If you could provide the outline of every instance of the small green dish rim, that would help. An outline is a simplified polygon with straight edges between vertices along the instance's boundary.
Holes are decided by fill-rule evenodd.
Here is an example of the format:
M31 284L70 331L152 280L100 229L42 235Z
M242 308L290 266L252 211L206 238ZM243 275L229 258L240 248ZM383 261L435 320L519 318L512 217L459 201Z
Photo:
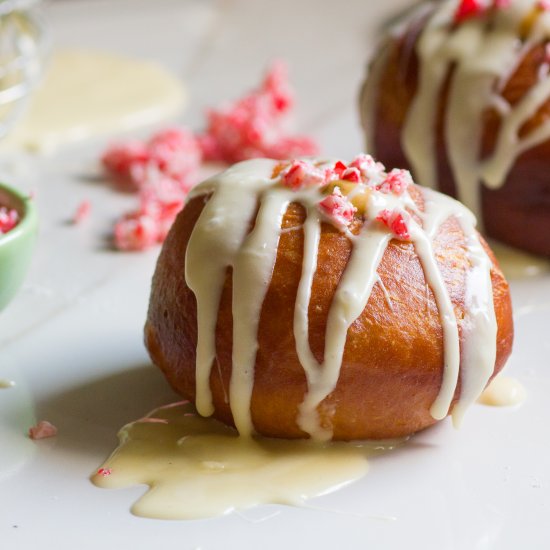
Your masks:
M19 218L17 225L6 233L0 235L0 312L12 300L22 283L30 262L36 238L37 228L37 211L33 198L9 185L0 182L0 206L14 209L18 212Z
M20 234L29 231L33 231L36 227L36 223L37 219L36 210L33 199L29 195L25 194L14 188L4 183L0 182L0 206L3 206L14 209L18 212L19 220L16 226L6 233L0 235L0 246L13 239L17 239Z

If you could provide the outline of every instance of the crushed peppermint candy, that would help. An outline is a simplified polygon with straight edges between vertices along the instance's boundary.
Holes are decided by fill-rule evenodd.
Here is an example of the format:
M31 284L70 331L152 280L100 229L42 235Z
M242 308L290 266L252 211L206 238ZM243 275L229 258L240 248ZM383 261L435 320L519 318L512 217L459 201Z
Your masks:
M326 182L326 173L305 160L295 160L282 172L282 184L294 190L300 189L308 187L324 185Z
M91 211L91 204L89 200L84 200L78 205L73 218L73 224L79 224L86 220L89 216Z
M509 8L511 4L511 0L460 0L460 1L454 14L454 23L459 24L470 19L483 16L490 10L500 10ZM548 3L543 0L537 4L544 3Z
M341 179L344 181L348 181L354 183L361 183L362 179L360 171L357 168L353 167L349 167L345 169L341 175Z
M102 475L100 476L106 477L110 476L112 473L112 469L110 468L99 468L96 473L98 475Z
M159 233L157 221L154 217L138 211L126 214L116 222L114 229L114 241L117 249L125 251L142 251L147 249L159 242Z
M300 156L315 155L319 148L311 138L303 136L288 136L285 132L283 125L285 118L289 115L294 103L293 95L288 82L286 66L281 62L277 62L272 65L260 87L233 103L218 109L212 109L207 112L207 129L198 137L205 160L221 161L232 163L252 158L263 157L278 159L284 159Z
M29 428L28 434L30 438L34 440L38 440L55 436L58 430L55 426L46 420L42 420L35 425Z
M131 141L114 145L107 149L101 159L104 169L118 189L139 193L139 204L135 210L124 215L116 222L114 230L114 244L117 249L127 251L141 251L163 242L189 191L197 181L199 168L204 161L221 161L229 163L259 157L282 159L315 154L319 148L309 137L286 135L282 124L291 111L294 101L287 77L285 64L278 62L271 67L260 87L224 108L210 110L207 114L207 126L204 132L196 134L186 129L172 128L156 133L147 141ZM324 182L324 174L302 174L300 168L296 168L294 175L289 175L287 185L293 188L313 184L312 177Z
M18 212L14 209L9 209L4 206L0 206L0 235L4 234L11 230L18 224L19 220L19 216Z
M454 14L454 19L455 23L460 23L469 19L477 17L485 13L486 9L486 5L479 0L461 0Z
M399 209L389 210L385 209L380 212L376 219L381 222L391 230L395 237L401 240L410 240L410 235L407 223L409 216L407 212Z
M113 182L121 188L129 190L138 190L140 186L140 182L135 180L134 175L134 171L137 166L143 165L149 160L148 144L136 141L130 141L125 143L115 144L109 147L102 156L101 161L105 170L111 177Z
M318 205L320 211L332 222L339 226L348 226L353 219L356 209L347 197L342 194L338 186L336 186L330 195L326 196Z
M141 251L163 241L178 212L183 206L186 195L198 179L198 171L203 157L196 138L187 130L171 128L154 134L146 143L132 142L116 145L106 151L102 158L103 166L116 184L123 189L137 191L139 199L139 206L135 211L125 214L116 222L114 230L114 244L117 249L127 251Z
M147 182L156 177L168 177L176 181L184 188L189 188L195 183L198 177L198 171L202 158L201 152L196 139L192 133L184 129L172 128L155 133L147 142L132 141L113 145L107 149L101 160L106 171L111 177L113 182L123 189L128 190L139 191Z
M538 0L536 4L536 8L541 11L550 11L550 0Z
M409 171L401 169L393 169L388 173L380 183L376 185L376 189L384 193L392 193L398 195L402 195L413 182L412 177Z
M340 228L349 226L360 206L362 215L368 192L376 192L386 195L391 194L397 197L402 196L413 183L411 174L406 170L394 169L387 173L383 164L376 162L370 155L360 154L349 165L340 160L331 165L316 163L302 159L279 164L275 167L272 177L279 180L280 184L297 192L311 188L322 189L328 193L317 205L320 212L330 221ZM410 238L406 222L408 214L405 210L395 213L382 209L378 218L400 239L406 240Z

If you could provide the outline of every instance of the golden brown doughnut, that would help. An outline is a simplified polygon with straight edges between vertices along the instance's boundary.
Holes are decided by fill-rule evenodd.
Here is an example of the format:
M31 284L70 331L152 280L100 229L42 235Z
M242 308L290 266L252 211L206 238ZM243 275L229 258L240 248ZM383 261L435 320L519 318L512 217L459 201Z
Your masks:
M413 243L393 238L389 243L378 268L381 284L375 284L366 307L349 329L337 385L318 408L322 425L330 425L333 439L341 440L393 438L408 435L432 425L436 421L429 412L442 383L444 345L440 314ZM261 435L286 438L308 437L296 422L298 412L308 388L304 369L298 357L293 329L293 318L304 258L304 234L305 208L298 202L291 202L284 214L276 261L261 310L257 340L258 350L254 368L254 383L250 406L254 430ZM161 369L174 389L187 399L196 401L197 300L186 282L186 249L199 217L212 195L207 192L194 196L179 215L164 244L153 279L149 310L145 330L145 341L153 362ZM309 344L316 359L322 362L325 346L325 334L329 310L353 246L348 235L330 223L322 221L317 268L314 275L309 306ZM228 424L234 423L228 397L232 371L233 322L232 311L232 270L228 267L220 301L215 334L216 360L209 377L215 417ZM465 311L465 279L470 266L464 233L456 219L450 218L442 224L433 242L434 254L457 317L460 333ZM494 266L490 272L498 328L493 376L501 370L511 351L513 336L512 312L508 285L485 241L480 240ZM349 225L350 232L357 235L366 220L357 211ZM420 211L425 207L421 189L410 185L409 192ZM453 404L461 393L459 380ZM249 232L257 221L250 220ZM212 251L204 250L205 257Z
M504 133L505 122L521 105L541 82L548 79L550 28L549 15L535 2L514 2L502 8L481 9L462 21L458 12L464 3L459 0L445 0L439 3L427 2L389 33L375 54L361 96L361 113L365 130L370 137L369 148L384 164L411 169L417 182L424 185L433 185L443 192L457 197L481 217L486 234L508 244L533 253L550 256L550 240L546 237L550 231L550 160L550 119L550 88L541 89L540 97L531 99L531 107L522 116L516 132ZM406 124L419 97L425 97L430 91L420 85L422 72L433 68L444 46L467 50L472 34L459 38L459 32L477 25L481 34L479 49L468 52L463 61L451 56L444 67L445 77L431 104L435 114L433 126L417 129L436 143L430 153L436 166L435 181L431 182L416 167L419 162L405 143ZM450 94L461 86L468 91L462 94L463 106L474 100L479 101L480 112L475 116L465 110L462 116L457 116L458 124L470 133L466 140L476 147L478 176L473 183L461 183L459 173L461 158L466 165L468 154L454 146L456 160L453 166L448 127L451 119ZM511 161L511 165L503 167L503 173L489 185L483 175L483 166L495 153L499 138L512 142L508 154L502 153L501 165ZM436 52L419 54L422 43L443 29L447 36ZM494 47L490 41L506 25L510 28L500 46ZM473 184L480 200L479 211L464 189ZM434 31L433 22L438 15L444 21ZM482 87L483 82L489 82L489 92ZM520 147L520 141L535 138Z

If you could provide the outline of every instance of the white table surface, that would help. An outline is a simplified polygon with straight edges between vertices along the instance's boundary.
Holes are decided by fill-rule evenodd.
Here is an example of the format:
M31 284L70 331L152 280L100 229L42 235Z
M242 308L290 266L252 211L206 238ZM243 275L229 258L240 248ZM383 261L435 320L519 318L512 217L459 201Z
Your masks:
M117 194L98 179L97 157L110 139L104 138L69 147L49 157L0 157L1 176L36 194L40 215L40 234L31 269L20 294L0 316L0 377L16 380L17 387L0 391L0 464L9 464L0 475L0 548L8 550L125 548L232 549L328 548L421 549L544 549L550 542L550 446L548 433L550 376L547 370L550 282L547 276L512 283L517 323L516 351L508 369L528 387L529 400L517 411L474 407L460 432L453 430L448 422L417 437L399 451L373 461L370 473L361 481L337 493L314 500L304 509L269 506L210 520L173 522L136 518L128 510L143 488L109 491L94 488L87 478L116 445L116 431L125 423L174 398L165 381L150 364L141 340L150 282L158 249L142 254L122 254L109 249L107 237L114 219L134 203L134 198ZM358 87L381 20L408 3L403 0L372 1L132 0L85 0L52 2L46 8L56 46L100 48L158 60L184 78L191 100L180 122L199 128L204 107L231 98L256 85L271 58L287 60L297 97L296 128L317 137L325 153L350 158L362 148L356 106ZM46 417L59 427L59 436L34 443L24 437L30 423ZM91 218L76 228L67 223L80 201L86 198L93 204Z

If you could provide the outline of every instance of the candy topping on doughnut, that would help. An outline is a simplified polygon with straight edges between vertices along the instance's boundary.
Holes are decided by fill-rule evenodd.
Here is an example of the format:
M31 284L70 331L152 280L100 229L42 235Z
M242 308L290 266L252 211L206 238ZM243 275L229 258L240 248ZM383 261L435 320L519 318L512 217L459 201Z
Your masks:
M393 193L396 195L402 195L413 182L412 177L409 171L401 169L392 169L385 177L382 182L376 185L376 189L384 193Z
M455 12L454 17L455 23L459 23L471 18L476 17L484 13L485 9L485 5L479 0L461 0Z
M376 219L388 227L397 238L401 240L410 240L410 234L408 229L406 220L409 216L406 212L396 209L392 211L385 209L379 213Z
M353 219L353 216L357 209L340 191L339 187L335 187L330 195L319 202L319 210L332 222L338 226L348 226Z
M317 168L310 163L302 160L294 160L284 171L282 177L282 184L294 190L297 190L302 188L323 185L326 181L326 173Z
M473 18L479 17L485 14L488 10L492 9L499 10L507 8L510 6L511 0L492 0L492 2L487 0L461 0L454 14L454 22L458 24Z

